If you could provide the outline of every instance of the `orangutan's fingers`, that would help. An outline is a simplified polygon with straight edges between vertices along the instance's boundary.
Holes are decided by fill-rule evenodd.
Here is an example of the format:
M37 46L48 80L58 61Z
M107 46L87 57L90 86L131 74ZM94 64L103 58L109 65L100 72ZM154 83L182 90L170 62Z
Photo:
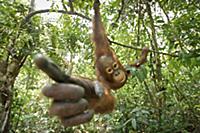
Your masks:
M91 120L94 114L94 110L88 110L88 111L83 113L79 115L74 116L69 118L61 118L61 121L62 123L65 127L74 126L88 122Z
M55 100L75 100L73 101L80 100L84 95L84 88L81 87L77 85L73 84L72 84L58 83L60 84L56 84L49 86L47 86L43 88L42 93L46 96L54 99Z
M84 99L82 99L76 102L53 102L52 106L50 107L49 111L51 115L55 115L61 117L66 117L73 116L77 114L81 114L80 113L85 111L86 109L87 111L88 106L88 102Z

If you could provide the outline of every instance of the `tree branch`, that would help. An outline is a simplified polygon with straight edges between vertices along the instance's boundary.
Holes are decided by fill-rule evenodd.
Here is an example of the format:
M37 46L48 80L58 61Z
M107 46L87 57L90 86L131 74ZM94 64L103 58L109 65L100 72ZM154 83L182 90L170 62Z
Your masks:
M166 17L168 22L170 22L169 16L168 15L163 6L164 5L162 5L160 0L155 0L157 1L159 5Z
M71 13L72 12L74 12L73 1L74 0L69 0L69 5Z
M142 48L140 48L128 45L126 45L110 40L109 41L109 42L117 45L120 46L132 49L142 51ZM174 57L180 57L177 55L168 53L156 51L154 50L149 50L149 52L160 54L169 56Z
M61 1L63 8L66 10L64 11L68 11L66 6L64 2L64 0Z
M119 19L120 19L122 12L123 12L125 3L124 0L121 1L121 7L119 11L118 9L118 16L116 20L115 21L116 24Z
M138 15L137 28L137 46L139 46L140 42L140 26L141 12L141 0L139 0L138 4L138 8L139 10Z
M147 13L149 17L151 32L151 34L154 46L153 44L152 47L153 45L152 49L156 51L159 51L159 48L156 36L156 30L153 17L152 14L151 7L149 2L146 2L146 5ZM161 64L160 56L157 54L155 54L156 62L156 67L157 77L156 77L158 80L159 81L163 80L162 79ZM159 88L161 88L160 86Z
M84 15L80 13L68 11L62 10L56 10L46 9L42 9L44 10L40 10L34 11L28 14L24 19L22 23L22 25L25 24L30 21L30 19L34 16L38 14L52 12L56 12L65 14L74 15L78 16L89 21L92 21L92 19L87 16ZM124 47L136 50L140 50L141 52L142 48L135 47L128 45L126 45L110 40L109 39L110 43L111 43ZM149 50L149 52L151 52L160 54L167 55L173 57L179 57L178 55L167 53L157 51L153 50Z
M30 19L34 16L38 14L45 13L54 12L61 13L65 14L74 15L81 17L87 20L92 21L91 17L90 19L89 17L77 12L74 12L62 10L56 10L52 9L54 10L48 9L42 9L44 10L40 10L34 11L28 14L23 21L22 24L26 24L25 23L29 22Z

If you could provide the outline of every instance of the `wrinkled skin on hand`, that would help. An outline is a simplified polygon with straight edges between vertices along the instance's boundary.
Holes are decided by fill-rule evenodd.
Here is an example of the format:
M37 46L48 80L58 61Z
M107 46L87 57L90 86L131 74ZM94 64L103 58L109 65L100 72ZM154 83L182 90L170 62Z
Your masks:
M58 116L65 127L78 125L84 123L85 123L91 120L94 114L94 110L92 109L88 109L89 105L87 99L83 98L85 93L83 88L80 86L74 84L58 83L59 84L54 84L50 86L46 86L42 91L42 92L45 96L50 98L53 99L51 107L50 106L49 111L50 115Z
M45 73L52 79L58 83L48 86L46 86L42 91L43 94L47 97L51 99L52 99L52 104L49 110L50 114L54 116L58 116L61 120L64 126L73 126L85 123L91 120L94 114L94 112L97 113L106 113L110 112L114 109L115 101L114 97L110 93L109 89L106 88L107 86L96 80L92 80L84 77L75 77L67 75L52 61L48 58L45 57L41 55L36 55L34 61L37 67Z

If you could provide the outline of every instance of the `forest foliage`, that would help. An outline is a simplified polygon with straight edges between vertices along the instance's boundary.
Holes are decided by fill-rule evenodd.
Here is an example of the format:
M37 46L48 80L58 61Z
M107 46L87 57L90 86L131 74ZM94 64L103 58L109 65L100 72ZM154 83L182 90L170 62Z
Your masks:
M198 0L110 0L101 0L101 12L104 24L113 48L120 60L125 66L135 61L140 55L141 48L145 46L150 47L150 52L146 63L139 69L130 68L132 75L124 87L113 93L117 100L117 104L115 109L112 113L103 115L95 115L91 122L76 127L64 128L57 118L49 116L48 111L50 100L45 97L41 94L41 89L47 84L54 83L47 76L37 69L33 62L34 54L41 53L49 57L57 63L66 72L75 75L91 78L95 78L94 66L93 47L91 39L92 0L85 1L71 0L63 0L59 3L53 3L50 9L42 10L35 10L34 5L34 0L30 2L25 2L18 0L0 0L0 132L4 132L8 131L17 133L26 132L122 132L128 132L132 133L137 132L187 133L200 131L200 37L200 4ZM56 18L46 19L51 14L57 14ZM64 6L60 9L60 5Z

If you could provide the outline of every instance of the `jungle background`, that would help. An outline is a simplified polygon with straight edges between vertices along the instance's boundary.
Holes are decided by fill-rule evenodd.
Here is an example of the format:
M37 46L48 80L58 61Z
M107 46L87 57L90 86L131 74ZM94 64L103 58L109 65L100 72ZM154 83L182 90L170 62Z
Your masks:
M49 57L57 63L65 71L72 74L91 78L95 78L93 51L93 45L91 42L91 20L93 13L92 6L93 0L49 0L50 5L49 8L38 9L36 3L42 7L43 0L0 0L0 132L4 133L11 132L15 133L29 132L34 133L43 132L47 133L52 132L60 133L65 132L87 133L91 132L128 133L142 132L163 133L187 133L191 132L200 133L200 0L101 0L101 12L103 21L109 38L111 42L111 46L115 51L121 61L125 66L132 63L140 56L141 48L145 46L149 47L150 51L146 63L139 69L130 68L132 75L124 87L113 93L117 100L117 104L114 112L104 115L95 115L91 122L79 126L68 128L64 128L56 118L48 115L49 100L41 94L41 89L47 84L53 82L47 76L37 69L33 62L34 54L41 53Z

